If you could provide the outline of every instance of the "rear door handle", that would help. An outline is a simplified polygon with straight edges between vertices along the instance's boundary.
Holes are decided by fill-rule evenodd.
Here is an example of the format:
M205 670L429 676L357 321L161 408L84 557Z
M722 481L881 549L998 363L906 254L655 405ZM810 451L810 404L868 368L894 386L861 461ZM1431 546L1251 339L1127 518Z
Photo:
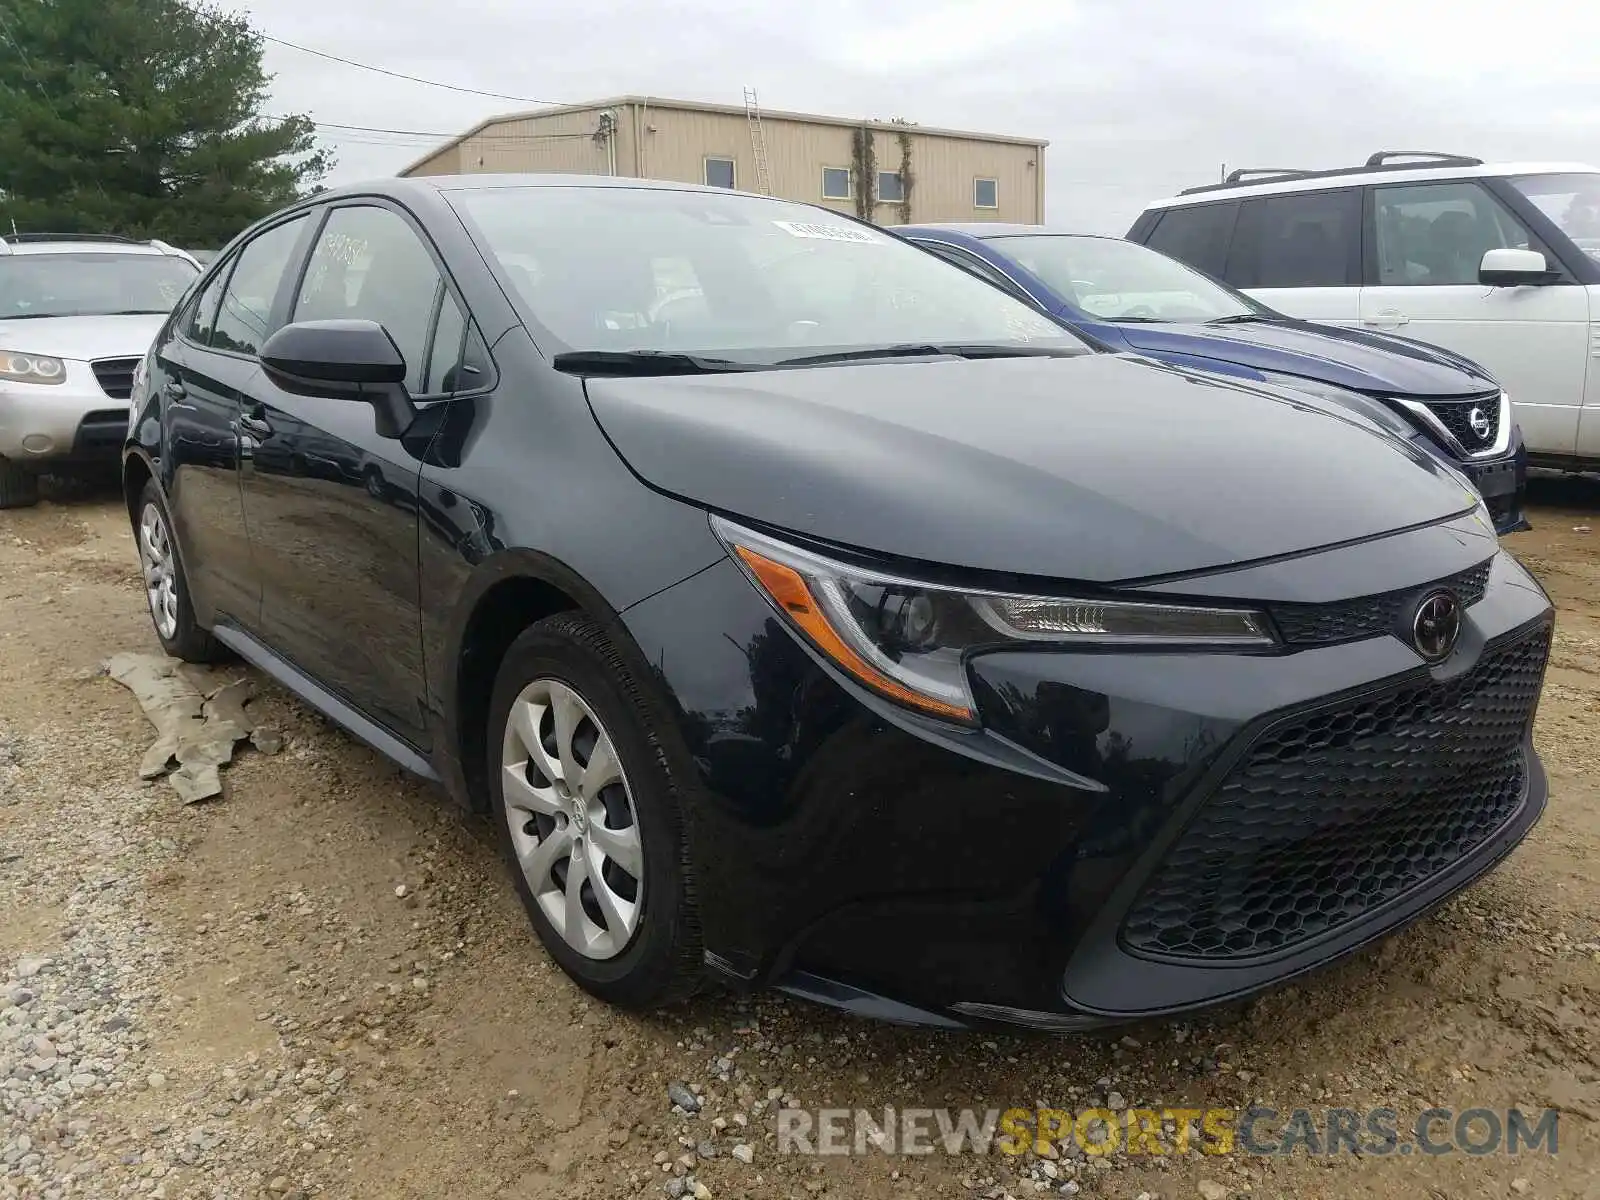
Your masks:
M1361 323L1366 326L1380 328L1395 328L1405 325L1409 322L1409 317L1399 310L1395 309L1385 309L1371 316L1362 318Z

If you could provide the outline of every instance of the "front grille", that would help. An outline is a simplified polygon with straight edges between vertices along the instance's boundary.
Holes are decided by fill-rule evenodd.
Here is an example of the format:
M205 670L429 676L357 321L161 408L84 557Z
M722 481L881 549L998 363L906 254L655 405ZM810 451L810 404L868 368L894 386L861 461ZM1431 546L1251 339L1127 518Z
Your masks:
M103 359L92 362L91 366L98 382L107 396L116 399L130 399L134 371L140 359L135 357L128 358Z
M1499 432L1500 400L1497 396L1463 400L1425 401L1426 406L1455 437L1469 453L1479 453L1494 445ZM1472 415L1475 411L1480 414L1479 427L1474 429ZM1483 425L1483 420L1487 421L1486 432Z
M1260 735L1183 831L1129 910L1121 933L1128 948L1159 957L1233 959L1281 951L1354 921L1452 866L1486 841L1520 809L1526 773L1522 745L1538 696L1551 636L1547 627L1488 652L1473 670L1449 682L1418 681L1288 719Z
M1285 644L1303 647L1331 645L1389 633L1397 628L1409 605L1421 595L1436 588L1452 590L1464 608L1481 601L1486 589L1492 564L1490 560L1475 567L1427 585L1326 604L1306 604L1284 603L1269 606L1269 611Z

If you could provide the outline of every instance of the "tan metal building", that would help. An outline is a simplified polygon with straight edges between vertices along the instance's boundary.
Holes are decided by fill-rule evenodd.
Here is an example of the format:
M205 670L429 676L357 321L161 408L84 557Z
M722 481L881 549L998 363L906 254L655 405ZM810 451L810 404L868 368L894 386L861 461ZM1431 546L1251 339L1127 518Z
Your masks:
M482 172L564 172L661 179L761 191L792 200L819 203L887 225L915 221L995 221L1043 223L1045 140L955 131L899 122L862 121L757 109L751 92L744 107L631 96L490 118L403 169L401 175L417 176Z

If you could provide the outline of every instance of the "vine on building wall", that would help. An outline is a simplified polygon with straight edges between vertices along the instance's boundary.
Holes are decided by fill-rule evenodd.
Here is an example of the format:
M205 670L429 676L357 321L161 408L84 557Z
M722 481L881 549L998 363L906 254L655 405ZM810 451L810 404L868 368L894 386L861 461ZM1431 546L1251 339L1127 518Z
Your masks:
M852 146L853 159L852 166L855 181L854 198L857 215L864 220L872 220L874 203L876 178L876 160L873 131L870 125L864 123L853 131Z
M902 196L900 207L901 224L910 224L912 220L912 198L915 179L912 168L912 138L908 129L902 127L897 135L901 154L900 169ZM906 125L910 122L898 121L896 123Z

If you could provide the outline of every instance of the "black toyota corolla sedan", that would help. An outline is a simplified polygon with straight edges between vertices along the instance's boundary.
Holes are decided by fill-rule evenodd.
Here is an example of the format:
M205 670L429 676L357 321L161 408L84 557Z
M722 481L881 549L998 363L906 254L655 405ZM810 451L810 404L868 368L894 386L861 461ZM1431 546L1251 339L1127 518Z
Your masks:
M683 996L706 979L771 986L886 1019L956 1027L1005 1022L1059 1031L1236 998L1332 960L1417 916L1500 861L1543 812L1546 785L1529 737L1553 626L1548 597L1497 543L1486 510L1460 475L1349 411L1299 394L1100 352L997 288L869 226L815 207L713 189L613 179L485 176L394 180L321 194L257 224L222 252L171 317L136 376L124 480L155 628L168 652L195 661L234 651L385 754L492 817L533 926L560 966L600 998L639 1008Z

